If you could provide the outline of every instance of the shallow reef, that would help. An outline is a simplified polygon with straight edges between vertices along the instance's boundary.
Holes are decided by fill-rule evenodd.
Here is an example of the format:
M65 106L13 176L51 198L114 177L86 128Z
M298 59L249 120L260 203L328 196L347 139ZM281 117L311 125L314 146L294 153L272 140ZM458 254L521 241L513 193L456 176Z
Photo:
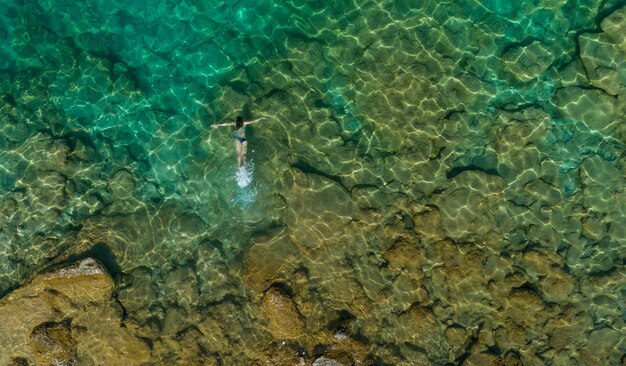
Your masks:
M625 365L626 153L626 2L622 0L304 1L105 1L82 2L5 0L0 3L0 338L1 364L214 365ZM235 153L229 129L209 128L237 117L266 119L248 127L248 158L252 181L246 188L238 185Z

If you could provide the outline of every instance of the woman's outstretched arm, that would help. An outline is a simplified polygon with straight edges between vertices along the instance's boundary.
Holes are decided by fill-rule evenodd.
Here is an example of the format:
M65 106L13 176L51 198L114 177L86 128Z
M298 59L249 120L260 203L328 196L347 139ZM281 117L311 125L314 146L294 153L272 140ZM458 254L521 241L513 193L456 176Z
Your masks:
M254 123L255 123L263 119L265 119L265 117L260 117L260 118L250 121L248 121L244 122L244 125L248 125Z
M233 126L237 124L234 122L228 122L230 123L214 124L210 126L214 128L220 127L227 126Z

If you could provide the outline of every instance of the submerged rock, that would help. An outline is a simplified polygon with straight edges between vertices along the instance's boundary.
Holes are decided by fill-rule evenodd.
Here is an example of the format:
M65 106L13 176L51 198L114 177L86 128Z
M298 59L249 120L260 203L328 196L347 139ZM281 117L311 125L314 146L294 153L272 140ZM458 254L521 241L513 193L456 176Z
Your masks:
M70 365L75 363L77 357L76 342L71 336L70 326L68 322L54 323L45 323L34 328L30 337L30 347L37 363L42 365L49 364L66 364Z
M315 259L324 250L338 241L333 239L341 235L344 229L356 214L356 207L346 190L338 183L319 174L308 174L298 169L291 169L289 173L289 179L292 183L286 192L285 197L288 208L286 222L290 230L289 238L305 257Z
M591 129L606 133L610 133L618 126L614 123L617 104L615 98L601 90L597 89L586 89L579 87L568 87L559 90L556 94L556 104L564 118L568 118L575 121L581 121Z
M267 322L269 332L277 339L295 339L304 336L304 323L298 310L291 298L276 288L270 288L263 298L261 305L261 311Z
M509 50L503 55L504 65L516 78L523 82L529 81L543 74L554 60L554 56L549 48L540 42L536 41L525 47L516 47Z
M281 342L278 344L272 344L264 353L260 355L260 362L265 365L282 366L303 366L307 365L304 355L307 353L297 345L285 342Z
M255 240L253 245L248 252L244 261L243 281L248 288L258 293L261 293L270 287L273 282L280 281L285 281L292 277L293 272L296 270L301 260L300 258L301 254L286 235L281 235L265 240Z
M326 365L336 365L333 362L339 365L366 365L370 364L369 354L370 348L369 346L350 337L346 329L340 329L333 332L332 337L328 336L329 337L325 340L330 342L329 344L325 344L322 349L325 349L324 356L317 359L313 364L317 364L315 362L331 362ZM327 363L319 363L323 365Z
M323 356L313 361L313 366L344 366L344 364L336 360L329 358L323 357Z
M87 258L74 265L37 276L32 282L17 289L0 301L0 347L4 350L0 355L0 364L18 363L43 365L62 364L113 364L123 359L125 365L135 365L147 361L150 353L146 344L132 335L126 328L120 326L120 313L112 306L110 301L114 286L113 281L106 271L93 259Z

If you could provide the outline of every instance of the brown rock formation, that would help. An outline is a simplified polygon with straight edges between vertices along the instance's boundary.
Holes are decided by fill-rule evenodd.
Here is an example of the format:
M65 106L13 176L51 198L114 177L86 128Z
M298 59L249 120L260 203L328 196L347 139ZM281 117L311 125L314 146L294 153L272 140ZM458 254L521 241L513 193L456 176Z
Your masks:
M125 365L136 365L146 361L151 353L146 344L133 336L126 328L120 326L120 315L110 300L114 285L113 281L103 268L93 259L87 258L76 265L38 276L30 283L19 288L0 301L0 347L4 350L0 355L0 364L23 363L40 365L85 363L90 364L113 364L123 359Z
M275 288L270 288L263 298L261 305L261 311L267 322L269 332L277 339L296 339L304 336L304 324L294 302L289 297L279 290Z

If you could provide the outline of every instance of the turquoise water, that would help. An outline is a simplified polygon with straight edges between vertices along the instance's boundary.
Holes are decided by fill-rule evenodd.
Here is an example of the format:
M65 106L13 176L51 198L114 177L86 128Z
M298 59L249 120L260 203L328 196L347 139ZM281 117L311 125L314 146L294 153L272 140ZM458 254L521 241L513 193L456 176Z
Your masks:
M124 324L152 344L152 363L180 353L215 355L225 364L263 362L272 345L281 344L259 312L262 295L272 286L281 288L294 301L305 325L302 337L289 340L294 348L307 350L307 363L336 323L341 323L351 338L365 345L363 360L380 365L508 362L531 364L594 364L594 357L617 365L624 349L623 267L626 244L626 124L625 1L515 1L200 1L78 1L0 1L0 294L6 294L48 266L91 254L104 262L116 281L116 298L125 311ZM242 189L236 183L236 158L229 128L211 129L212 124L232 121L237 116L266 119L252 126L248 150L253 183ZM173 335L193 326L208 337L202 325L212 318L219 325L221 341L169 342L165 324L182 311L185 315ZM565 345L553 340L562 332L575 333ZM530 321L509 312L515 308L533 315ZM566 309L584 319L570 325ZM521 326L526 334L519 340L510 334ZM223 315L234 311L239 317L226 320Z

